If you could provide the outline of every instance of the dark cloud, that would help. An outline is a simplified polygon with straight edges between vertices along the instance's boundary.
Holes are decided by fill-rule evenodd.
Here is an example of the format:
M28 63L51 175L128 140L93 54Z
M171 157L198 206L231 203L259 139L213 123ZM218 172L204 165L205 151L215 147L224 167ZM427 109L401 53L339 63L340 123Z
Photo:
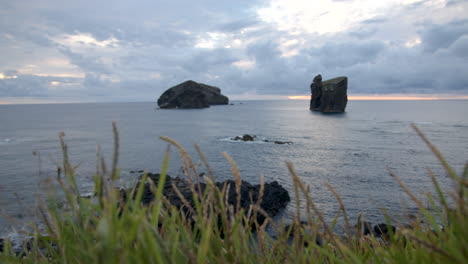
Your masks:
M424 49L428 52L434 52L442 48L447 48L458 39L462 36L468 34L468 20L463 20L459 21L455 21L445 24L433 24L426 26L424 30L421 31L422 41L423 41Z
M462 37L457 39L449 48L450 52L455 56L461 58L468 58L468 35L466 35Z
M378 29L373 28L363 27L357 30L353 31L350 31L348 34L352 37L360 39L366 39L372 37L376 34L377 30Z
M97 72L103 74L109 74L112 72L111 71L108 66L101 62L99 56L95 56L78 53L73 52L69 49L65 47L60 47L59 50L69 59L71 63L77 66L85 72Z
M223 24L219 27L219 30L225 32L237 32L243 29L258 25L260 23L256 18L252 17L253 18L246 18L239 20L237 20Z
M348 67L356 64L363 63L372 63L377 57L385 49L385 45L379 41L363 41L361 42L333 43L328 43L324 45L324 46L317 50L313 50L312 53L320 58L321 63L326 67L332 67L330 68L339 67Z
M421 0L416 2L410 4L410 5L407 6L408 9L417 9L422 7L428 2L425 0Z
M388 21L388 18L380 17L375 17L373 18L364 20L364 21L361 22L364 24L377 24L382 23Z
M457 6L459 4L466 2L465 0L449 0L447 1L445 6L448 7Z
M208 50L204 50L196 52L192 57L188 58L182 66L183 68L192 73L197 74L203 72L207 72L211 69L215 69L219 67L224 67L228 66L234 62L238 60L229 49L219 48L220 49Z

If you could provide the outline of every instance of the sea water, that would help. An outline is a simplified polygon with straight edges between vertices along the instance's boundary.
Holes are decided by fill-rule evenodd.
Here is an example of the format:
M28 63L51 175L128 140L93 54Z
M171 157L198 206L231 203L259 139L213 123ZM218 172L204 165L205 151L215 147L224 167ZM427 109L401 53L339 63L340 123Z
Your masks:
M329 182L341 196L351 220L355 220L361 212L372 222L384 221L383 210L395 215L415 209L414 205L390 175L388 169L394 171L411 190L421 198L433 189L427 168L434 171L445 190L452 190L452 183L435 157L411 127L411 123L416 124L460 174L468 158L468 101L350 101L345 114L323 114L309 111L307 100L286 100L282 101L236 101L229 105L192 110L158 110L155 103L106 103L86 104L0 105L0 237L35 221L35 199L44 195L63 159L57 133L64 131L72 164L77 165L77 177L82 193L92 193L92 179L96 165L96 147L100 145L109 167L113 150L112 121L116 121L119 130L120 150L121 185L130 185L139 176L131 171L144 170L151 172L159 172L168 145L158 137L167 135L185 147L200 166L199 171L205 171L193 146L198 143L207 158L219 181L232 178L229 165L221 153L226 152L234 158L244 180L258 184L262 175L267 182L277 181L286 188L294 200L292 180L285 163L290 160L303 183L309 185L312 199L330 221L338 211L338 205L333 195L323 183ZM180 174L181 163L176 149L171 148L169 173L172 177ZM254 134L260 140L256 142L241 142L230 139L244 134ZM292 201L281 216L287 220L296 209ZM291 141L289 146L260 141Z

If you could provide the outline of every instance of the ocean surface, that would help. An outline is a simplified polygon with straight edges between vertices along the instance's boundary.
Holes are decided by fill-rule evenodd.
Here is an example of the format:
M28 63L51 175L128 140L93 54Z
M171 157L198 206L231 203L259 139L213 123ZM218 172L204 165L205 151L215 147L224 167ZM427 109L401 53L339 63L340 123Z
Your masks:
M414 122L441 151L460 174L468 158L468 101L349 101L346 113L330 115L308 111L309 102L305 100L286 100L281 101L233 101L234 105L219 106L198 110L158 110L155 103L116 103L25 105L0 105L0 237L35 221L35 197L44 195L48 179L54 178L62 157L58 137L60 131L64 132L72 163L78 165L78 181L83 193L92 192L92 179L96 164L96 148L99 143L109 166L112 156L112 120L117 121L120 137L120 152L121 184L129 186L138 176L129 172L136 170L159 172L167 145L159 136L169 136L184 146L198 163L194 143L200 146L219 180L232 178L228 162L222 157L222 151L230 154L239 166L243 179L258 184L263 174L267 182L278 181L294 196L291 177L284 162L290 161L304 183L310 185L311 196L328 219L332 219L338 209L337 201L323 183L328 181L340 194L353 222L361 212L372 222L384 221L383 209L397 215L413 211L415 207L389 174L388 168L392 169L412 191L422 197L433 189L427 168L433 170L445 190L452 190L452 183L435 157L411 127ZM261 142L236 142L229 138L254 133L259 139L291 141L290 146ZM173 177L179 174L181 165L178 153L172 148L169 173ZM283 214L287 220L296 209L293 200Z

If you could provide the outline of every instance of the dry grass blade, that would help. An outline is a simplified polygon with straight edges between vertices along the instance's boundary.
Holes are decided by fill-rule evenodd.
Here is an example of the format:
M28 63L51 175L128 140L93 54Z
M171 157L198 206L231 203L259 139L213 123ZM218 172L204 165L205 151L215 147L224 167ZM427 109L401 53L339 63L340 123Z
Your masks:
M433 244L431 244L419 238L412 235L407 232L404 232L405 235L412 240L413 240L430 249L433 251L438 253L448 258L455 263L462 263L464 262L457 259L453 256L448 253L439 247Z
M194 210L193 208L180 191L177 186L173 183L172 182L172 186L174 191L181 200L186 208L191 212L189 213L193 215L195 211Z
M114 120L112 123L113 130L114 148L112 165L111 176L112 181L115 181L117 177L117 167L119 155L119 135L116 123Z
M424 209L423 203L418 199L414 195L406 186L394 172L389 168L387 168L390 174L397 182L403 189L408 195L417 205L419 209Z
M188 181L192 189L192 191L195 191L195 188L193 186L194 182L192 178L195 177L198 185L198 194L200 198L201 196L201 187L195 164L193 162L191 157L185 149L178 143L174 140L168 137L162 136L161 135L160 139L169 143L175 146L178 150L184 165L185 171L188 178ZM192 176L191 171L194 175Z
M458 183L460 182L460 180L456 173L451 167L440 152L419 129L414 123L410 125L412 126L412 127L416 132L419 136L426 144L431 150L441 163L447 172L450 177Z
M338 193L332 186L330 183L326 182L324 182L324 183L329 190L333 193L339 204L340 208L343 213L343 215L345 222L345 229L348 240L349 239L351 238L350 232L351 228L347 214L345 207L342 201L341 197Z
M307 222L308 227L309 227L314 223L311 210L310 211L311 205L310 206L309 202L306 198L306 206L307 220L308 224ZM307 194L308 193L310 193L310 187L309 183L306 187Z
M256 225L257 224L259 223L255 222L257 221L257 217L258 211L256 208L260 208L263 198L264 192L265 178L262 174L260 184L260 188L258 198L256 202L256 206L252 207L253 211L253 222L254 220ZM258 229L258 225L257 226Z
M289 171L293 179L293 181L296 181L298 186L301 190L308 202L312 207L313 210L320 220L326 233L331 241L332 241L334 245L336 245L340 253L343 257L345 256L343 253L342 248L342 244L337 242L334 235L331 231L323 215L312 200L304 185L300 180L298 176L295 172L295 171L291 162L286 162Z
M296 226L300 226L301 217L300 208L300 198L299 191L298 182L294 180L294 176L293 178L293 184L295 197L296 213L296 214L293 220L295 222Z
M210 167L208 162L205 156L201 150L201 148L196 144L195 143L195 148L197 152L202 160L208 172L208 174L210 178L214 183L215 181L215 179L214 174Z
M447 203L441 188L436 178L434 173L429 169L427 169L428 173L430 176L437 193L439 197L440 202L444 208L444 209L446 213L449 209L449 207Z
M101 147L98 143L96 151L96 169L95 176L98 177L99 177L100 171L100 165L101 151Z
M241 178L240 173L236 164L232 158L228 153L224 152L223 151L223 156L227 159L231 167L231 170L235 180L236 190L237 198L236 207L237 213L240 209L241 192L240 194L241 187Z
M468 186L467 182L468 176L468 162L467 162L464 167L463 173L462 176L461 183L459 187L459 191L458 193L459 197L458 202L459 200L459 208L462 210L464 210L465 204L465 188L467 188Z

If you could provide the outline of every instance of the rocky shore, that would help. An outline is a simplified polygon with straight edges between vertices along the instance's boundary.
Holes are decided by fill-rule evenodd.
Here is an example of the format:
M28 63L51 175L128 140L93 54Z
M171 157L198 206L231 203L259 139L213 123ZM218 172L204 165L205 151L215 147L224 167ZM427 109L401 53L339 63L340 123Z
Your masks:
M264 184L264 188L263 195L261 199L260 207L271 217L276 216L290 201L290 197L288 191L277 182L275 181ZM172 185L175 185L186 201L191 207L195 207L195 203L189 183L184 179L172 177L167 175L163 190L163 194L170 203L178 208L185 210L184 202L174 189ZM240 208L247 211L251 205L254 205L258 202L260 193L260 184L252 184L246 181L241 181L240 192ZM236 212L237 196L234 180L227 180L215 183L216 187L222 190L225 186L229 186L227 196L227 203L233 207ZM149 205L154 199L155 195L151 190L149 182L145 182L142 200L142 204ZM156 185L160 179L160 174L147 173L147 175ZM200 185L193 184L197 192L199 187L202 194L207 187L205 183L200 182ZM258 214L256 219L259 224L263 223L265 219L265 215ZM125 190L125 197L128 197L129 190ZM141 184L142 174L141 176L137 186Z

